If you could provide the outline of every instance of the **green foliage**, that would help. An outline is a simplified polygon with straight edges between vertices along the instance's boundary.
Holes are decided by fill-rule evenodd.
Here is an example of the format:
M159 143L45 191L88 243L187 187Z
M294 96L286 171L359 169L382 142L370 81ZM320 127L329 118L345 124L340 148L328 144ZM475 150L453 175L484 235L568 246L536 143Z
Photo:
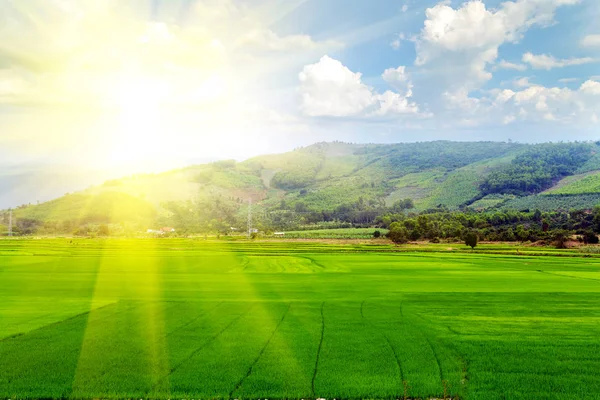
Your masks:
M286 231L284 238L291 239L367 239L375 237L375 232L379 232L384 234L388 233L386 229L375 230L371 228L347 228L343 229L320 229L314 230L292 231Z
M409 210L413 208L414 208L414 203L412 199L408 198L405 199L396 201L392 206L390 210L391 211L397 213L399 213L405 210Z
M570 176L560 181L558 185L544 192L544 194L564 194L568 195L575 194L583 194L600 193L600 173L597 172L591 175L578 175Z
M262 179L253 171L248 169L243 166L237 166L234 161L223 161L210 164L206 167L201 169L194 178L194 181L204 185L209 185L227 189L238 189L242 188L257 189L262 187Z
M564 230L556 230L552 235L552 239L557 249L562 249L566 248L566 244L570 237L570 233L568 231Z
M600 241L597 234L595 233L591 230L587 230L583 233L582 237L585 244L598 244Z
M492 182L520 185L524 182L533 182L535 188L549 179L553 182L564 175L593 164L591 153L598 146L580 143L532 145L484 142L466 143L440 141L434 142L385 145L357 145L345 143L320 143L283 154L261 156L239 163L229 160L184 168L161 174L136 175L114 181L37 206L24 206L16 212L17 231L22 234L40 233L45 234L67 233L86 225L95 233L99 224L110 225L111 232L133 232L161 226L173 226L181 233L227 233L230 227L238 228L245 225L248 198L253 198L253 213L259 229L299 229L304 225L328 223L366 227L374 225L376 217L413 211L436 212L459 209L492 210L524 210L538 208L543 211L577 209L589 209L600 202L600 193L570 195L597 189L597 175L572 179L569 185L554 187L564 196L546 194L519 198L506 192L523 192L500 184L487 195ZM457 234L458 224L453 226L422 226L407 228L409 238L428 239Z
M470 231L466 233L464 239L466 245L471 247L472 249L476 247L478 242L478 237L476 233L471 231Z
M76 225L97 224L126 223L128 222L136 224L141 228L152 222L156 215L155 208L145 200L117 191L106 191L95 195L75 194L67 195L61 198L34 206L27 207L16 210L14 214L16 221L31 220L37 221L40 225L46 222L58 222L72 221Z
M405 226L397 222L395 222L390 225L389 229L388 236L394 243L407 243L409 239L409 233Z
M513 195L495 194L491 194L484 197L470 204L467 208L480 211L492 209L502 205L503 204L508 201L517 198Z
M466 166L447 173L443 180L435 183L428 197L416 202L417 208L422 209L433 208L439 205L443 205L450 208L457 208L468 203L473 199L480 196L479 186L481 182L490 171L493 166L504 165L508 161L504 158L500 158Z
M534 195L518 198L504 202L499 209L504 210L529 210L538 209L542 211L570 210L573 209L591 209L600 202L600 194L570 195L543 195Z
M382 146L374 151L377 155L388 157L390 166L394 169L398 170L410 170L417 171L439 167L451 170L459 168L489 158L495 158L522 147L522 145L509 143L487 142L462 142L436 141L434 142L406 143L387 146Z
M514 158L511 164L491 173L481 185L481 189L484 194L495 193L510 193L519 195L539 192L550 187L555 180L572 174L592 157L592 146L588 144L576 143L562 143L556 144L546 143L532 146L523 153Z

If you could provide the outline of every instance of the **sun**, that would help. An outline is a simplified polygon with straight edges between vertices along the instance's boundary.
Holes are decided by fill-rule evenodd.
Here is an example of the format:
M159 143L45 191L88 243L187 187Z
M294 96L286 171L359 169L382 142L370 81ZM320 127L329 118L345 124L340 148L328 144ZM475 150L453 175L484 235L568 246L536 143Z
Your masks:
M125 171L151 169L167 156L165 151L174 146L174 140L186 134L177 130L185 116L191 114L212 116L223 103L227 103L228 89L227 78L221 73L216 72L200 77L195 80L180 80L171 75L162 76L140 73L126 73L112 79L105 89L104 101L115 117L116 122L107 144L109 148L107 161Z
M165 134L163 130L166 104L170 90L168 82L153 78L143 77L136 77L122 81L113 89L110 97L111 105L115 109L117 122L110 145L110 162L127 167L134 165L144 168L155 157L160 156L160 150Z

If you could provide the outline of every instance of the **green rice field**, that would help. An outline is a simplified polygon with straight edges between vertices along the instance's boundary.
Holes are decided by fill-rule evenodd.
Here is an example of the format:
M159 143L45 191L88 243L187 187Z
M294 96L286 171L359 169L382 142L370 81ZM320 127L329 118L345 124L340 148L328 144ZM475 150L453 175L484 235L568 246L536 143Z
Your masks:
M480 245L475 253L462 248L450 252L447 244L431 247L430 251L404 246L281 241L262 242L179 239L46 239L38 240L0 240L0 398L150 399L359 399L446 398L477 399L600 399L600 259L573 252L534 256L493 245Z

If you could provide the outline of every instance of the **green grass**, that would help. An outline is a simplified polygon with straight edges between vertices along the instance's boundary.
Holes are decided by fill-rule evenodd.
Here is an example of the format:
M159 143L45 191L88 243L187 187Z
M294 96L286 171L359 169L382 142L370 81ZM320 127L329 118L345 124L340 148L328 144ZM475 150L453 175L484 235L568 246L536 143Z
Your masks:
M469 209L480 210L485 210L493 208L498 206L507 201L514 199L517 196L511 195L506 195L493 194L485 196L481 199L476 201L469 205Z
M308 239L366 239L373 238L374 231L378 230L383 237L389 230L380 228L345 228L343 229L323 229L313 230L293 231L285 232L284 238L290 238L297 239L295 238Z
M396 201L408 198L415 200L427 197L435 187L438 184L443 180L446 171L440 168L420 172L408 174L400 178L393 181L395 190L386 197L386 204L391 205Z
M542 194L516 198L505 202L500 205L500 210L523 210L527 209L532 210L538 209L542 211L571 210L591 209L600 203L600 192L593 194L576 194L570 195L548 194Z
M41 240L0 240L0 398L158 398L162 399L265 398L361 398L444 397L471 399L572 399L597 398L600 388L597 376L600 357L600 259L576 251L483 244L473 252L458 244L407 246L355 243L333 245L317 242L263 242L174 239L133 240L45 239ZM526 251L567 256L561 257L527 255Z
M586 174L576 175L569 176L563 179L554 187L544 192L544 194L583 194L600 193L600 175L597 170Z

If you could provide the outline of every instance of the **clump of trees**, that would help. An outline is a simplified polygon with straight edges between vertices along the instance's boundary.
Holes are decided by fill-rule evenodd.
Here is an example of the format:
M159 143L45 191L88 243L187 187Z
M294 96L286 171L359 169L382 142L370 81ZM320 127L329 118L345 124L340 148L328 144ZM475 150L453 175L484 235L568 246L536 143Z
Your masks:
M593 244L599 241L597 234L600 230L600 206L590 210L580 210L567 212L513 211L480 212L470 211L449 211L445 209L431 210L421 213L402 213L394 214L388 213L377 218L376 223L378 227L390 229L389 237L399 243L411 240L465 240L467 234L471 232L475 233L479 240L518 242L537 241L556 242L560 232L565 238L565 242L574 235L580 235L582 242Z
M394 222L389 226L388 236L394 243L401 244L409 242L409 233L405 226L399 222Z
M552 186L554 182L573 173L593 156L592 145L587 143L561 143L557 144L548 143L535 145L522 154L515 157L511 163L489 174L480 187L482 195L497 193L524 195L540 192Z

